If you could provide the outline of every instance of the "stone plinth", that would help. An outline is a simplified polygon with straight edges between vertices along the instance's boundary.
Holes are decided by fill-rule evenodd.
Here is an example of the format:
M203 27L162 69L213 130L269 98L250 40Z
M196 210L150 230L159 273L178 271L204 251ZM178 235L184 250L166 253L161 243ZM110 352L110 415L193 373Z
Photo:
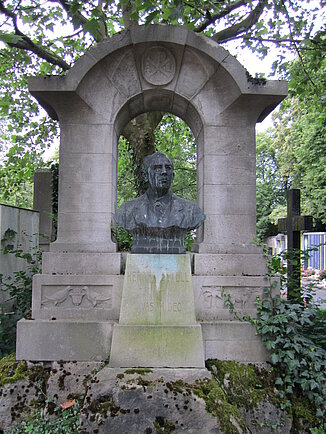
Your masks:
M128 255L127 260L119 323L114 326L110 359L110 367L131 367L140 366L163 367L189 367L204 368L204 356L201 326L196 323L194 299L191 276L190 259L189 255L153 255Z
M108 321L62 320L28 320L22 319L17 324L17 339L16 360L44 361L53 361L57 360L70 361L101 361L106 359L110 349L113 323Z

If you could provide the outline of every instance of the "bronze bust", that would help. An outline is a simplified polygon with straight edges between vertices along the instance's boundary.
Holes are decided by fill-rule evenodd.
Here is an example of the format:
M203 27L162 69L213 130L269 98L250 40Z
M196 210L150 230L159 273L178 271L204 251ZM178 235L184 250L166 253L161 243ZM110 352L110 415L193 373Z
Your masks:
M143 179L150 184L145 194L133 200L125 202L119 209L114 216L115 222L133 235L132 253L185 253L184 237L187 232L200 226L205 218L203 211L196 205L190 201L180 198L169 191L172 184L174 176L174 170L172 161L161 152L157 152L152 155L145 157L142 167Z

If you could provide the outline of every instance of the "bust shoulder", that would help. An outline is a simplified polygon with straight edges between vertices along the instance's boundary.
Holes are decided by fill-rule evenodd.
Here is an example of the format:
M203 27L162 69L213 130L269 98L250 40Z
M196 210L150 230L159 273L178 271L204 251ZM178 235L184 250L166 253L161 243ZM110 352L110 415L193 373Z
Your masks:
M196 228L205 220L205 215L201 208L191 201L181 198L173 194L173 208L175 212L182 216L182 220L179 223L180 227L186 230L191 230Z
M113 217L116 223L120 226L127 230L132 230L136 227L135 217L141 213L145 212L145 209L147 205L147 197L145 193L144 195L123 203L121 206L116 212Z

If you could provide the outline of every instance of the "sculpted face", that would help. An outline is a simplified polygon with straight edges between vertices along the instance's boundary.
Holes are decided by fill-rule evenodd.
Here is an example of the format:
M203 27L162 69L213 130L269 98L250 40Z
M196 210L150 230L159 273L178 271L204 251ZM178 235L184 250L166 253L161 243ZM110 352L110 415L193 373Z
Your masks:
M151 189L158 194L166 194L169 190L173 181L174 175L173 164L165 155L160 153L155 153L149 161L148 170L148 181Z

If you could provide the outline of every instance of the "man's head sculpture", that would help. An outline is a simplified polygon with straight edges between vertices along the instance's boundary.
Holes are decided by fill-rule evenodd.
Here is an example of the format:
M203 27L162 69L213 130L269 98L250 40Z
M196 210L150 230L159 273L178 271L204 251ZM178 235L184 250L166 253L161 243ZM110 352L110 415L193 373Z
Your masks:
M142 166L142 175L145 182L148 182L149 188L159 196L166 194L169 190L172 184L174 177L174 169L172 161L166 156L162 152L157 152L153 154L144 158Z
M117 224L125 229L133 235L132 253L166 253L177 254L186 252L184 244L184 237L187 232L200 226L205 218L203 211L195 204L187 200L178 197L169 191L172 184L174 176L174 170L172 161L161 152L157 152L152 155L144 158L142 169L143 178L149 185L145 194L133 200L125 202L116 213L114 217Z

